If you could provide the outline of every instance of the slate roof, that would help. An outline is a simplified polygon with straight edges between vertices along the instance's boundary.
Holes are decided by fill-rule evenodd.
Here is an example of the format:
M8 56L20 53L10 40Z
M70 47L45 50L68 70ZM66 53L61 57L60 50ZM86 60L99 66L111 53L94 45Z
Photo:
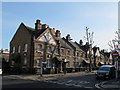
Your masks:
M76 41L75 43L82 51L86 52L86 47L84 46L80 46Z
M81 51L85 52L84 51L81 46L81 49L78 44L75 43L77 42L67 41L63 36L64 41L68 43L70 46L71 47L75 50Z
M73 49L61 38L55 37L55 39L60 41L61 47L69 49Z
M69 42L63 37L62 39L73 49L76 50L76 48Z
M43 29L35 31L35 29L28 26L24 25L25 26L27 30L31 32L31 35L32 33L35 37L36 38L46 30L48 29L46 28L47 29ZM23 24L23 23L22 22L22 24Z

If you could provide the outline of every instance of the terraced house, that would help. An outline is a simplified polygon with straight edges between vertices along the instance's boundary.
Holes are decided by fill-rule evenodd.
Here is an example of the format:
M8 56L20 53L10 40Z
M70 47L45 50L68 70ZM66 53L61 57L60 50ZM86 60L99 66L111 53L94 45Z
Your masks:
M43 69L44 73L60 73L66 70L67 70L67 72L79 71L83 70L87 70L89 67L90 62L88 49L89 47L88 43L87 42L84 46L83 43L80 39L80 43L74 42L71 39L70 35L68 33L65 39L65 37L61 37L61 33L60 30L55 30L55 28L51 28L46 24L41 24L40 20L36 20L35 27L36 28L32 28L27 26L23 23L21 23L15 34L10 42L10 48L9 63L11 71L16 72L20 71L18 72L40 73L41 69ZM93 57L95 53L94 54L92 49L92 65L97 62L94 62L94 57Z
M41 25L40 20L36 20L35 27L35 29L27 26L22 23L20 25L17 31L13 37L10 43L10 66L13 72L14 71L29 72L33 72L35 73L40 72L41 68L41 64L42 66L42 68L46 68L46 73L54 73L63 72L66 66L66 62L67 64L67 68L72 68L72 64L73 60L71 59L72 55L71 56L72 48L60 37L60 33L61 34L59 30L56 30L56 33L55 30L56 29L49 28L47 24L42 24ZM40 57L41 55L43 58L42 60Z

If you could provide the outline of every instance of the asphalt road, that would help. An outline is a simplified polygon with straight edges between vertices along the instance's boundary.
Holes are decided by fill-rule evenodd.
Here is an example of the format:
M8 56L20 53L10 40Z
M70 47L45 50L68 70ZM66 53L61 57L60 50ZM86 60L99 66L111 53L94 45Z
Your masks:
M95 79L95 75L93 74L89 74L87 75L80 76L70 77L61 77L53 79L44 80L43 82L55 83L56 84L69 86L81 88L86 88L93 89L94 88L95 90L96 86L95 85L105 81L107 80L99 80L101 79L97 80Z
M5 88L77 88L75 87L70 86L72 87L69 86L63 85L62 85L51 83L50 83L39 81L26 80L18 79L14 79L4 78L3 76L2 82L2 86L3 90Z
M76 76L72 77L74 76L70 77L72 76L66 77L60 77L54 78L56 77L50 78L48 78L44 80L36 80L38 81L30 80L15 79L4 77L2 79L2 86L3 90L5 88L83 88L96 89L97 87L95 85L101 82L106 81L104 80L96 80L95 77L94 72L93 74L89 74L80 76Z

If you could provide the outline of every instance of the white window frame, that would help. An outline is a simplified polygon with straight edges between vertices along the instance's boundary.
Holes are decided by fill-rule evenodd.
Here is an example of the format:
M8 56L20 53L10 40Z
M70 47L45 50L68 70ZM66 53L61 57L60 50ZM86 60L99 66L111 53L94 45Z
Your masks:
M67 56L70 56L70 51L68 49L67 54ZM69 52L69 53L68 54L68 52Z
M12 63L10 64L14 65L15 63L12 59Z
M24 61L23 64L26 65L27 65L27 57L24 57Z
M58 54L58 48L56 48L55 53Z
M61 55L64 55L64 49L61 49Z
M49 45L47 48L47 52L50 53L51 53L51 47Z
M41 62L39 58L38 60L37 58L36 63L37 61L36 65L39 69L41 66Z
M39 44L38 45L37 51L40 52L42 51L42 46L43 45Z
M24 47L24 52L27 52L28 44L25 44Z
M13 48L13 53L15 53L15 45Z
M18 49L18 53L20 53L21 46L19 44Z

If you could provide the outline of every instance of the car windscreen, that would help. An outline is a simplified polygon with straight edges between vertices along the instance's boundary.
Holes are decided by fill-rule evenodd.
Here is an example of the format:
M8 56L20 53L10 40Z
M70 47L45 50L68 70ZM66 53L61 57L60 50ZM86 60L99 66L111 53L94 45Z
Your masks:
M99 70L108 71L111 69L108 67L100 67Z

